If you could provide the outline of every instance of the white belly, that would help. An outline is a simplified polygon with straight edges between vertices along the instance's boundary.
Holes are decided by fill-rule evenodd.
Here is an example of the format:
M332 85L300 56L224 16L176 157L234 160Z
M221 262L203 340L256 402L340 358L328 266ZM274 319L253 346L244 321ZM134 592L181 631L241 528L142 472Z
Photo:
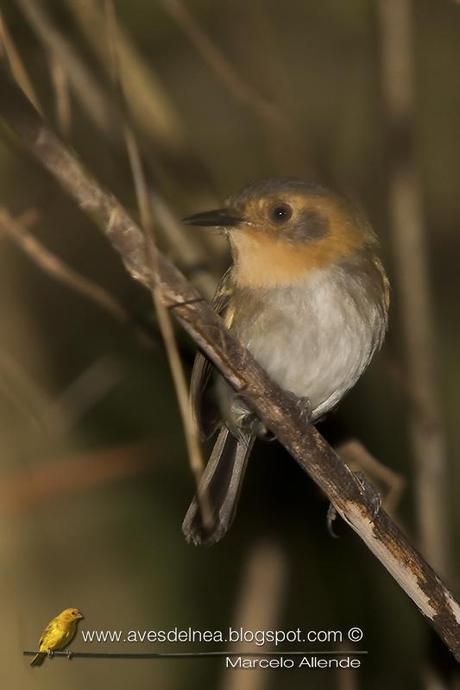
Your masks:
M337 404L346 391L352 387L368 364L376 348L380 345L385 329L385 321L382 317L381 307L369 300L365 287L343 273L335 275L328 269L316 271L294 287L266 291L258 308L237 310L232 328L257 360L283 389L310 400L314 418L319 417Z

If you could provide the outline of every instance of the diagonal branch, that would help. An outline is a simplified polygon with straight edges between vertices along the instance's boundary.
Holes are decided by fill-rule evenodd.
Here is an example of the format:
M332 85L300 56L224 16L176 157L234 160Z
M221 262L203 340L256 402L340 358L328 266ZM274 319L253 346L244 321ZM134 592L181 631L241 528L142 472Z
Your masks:
M157 257L157 273L155 279L165 305L171 309L181 324L234 388L255 411L306 472L326 495L346 522L350 525L418 607L460 662L460 608L445 585L383 509L376 509L375 493L370 485L360 482L313 427L306 428L296 401L277 386L246 350L225 328L222 321L171 262L159 253ZM151 271L146 264L146 249L142 232L113 195L105 191L44 123L20 91L3 72L0 76L0 115L8 127L14 131L38 160L57 180L88 215L92 217L121 255L126 268L135 279L150 287Z

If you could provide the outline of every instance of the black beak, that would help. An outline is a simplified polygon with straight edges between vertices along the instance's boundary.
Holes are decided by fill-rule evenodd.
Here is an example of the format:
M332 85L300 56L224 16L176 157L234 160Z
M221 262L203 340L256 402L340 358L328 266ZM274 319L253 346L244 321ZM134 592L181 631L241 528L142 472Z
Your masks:
M243 219L231 214L230 210L223 208L225 209L218 209L195 214L191 216L184 218L182 222L189 225L194 225L206 227L221 227L228 228L237 226L241 223Z

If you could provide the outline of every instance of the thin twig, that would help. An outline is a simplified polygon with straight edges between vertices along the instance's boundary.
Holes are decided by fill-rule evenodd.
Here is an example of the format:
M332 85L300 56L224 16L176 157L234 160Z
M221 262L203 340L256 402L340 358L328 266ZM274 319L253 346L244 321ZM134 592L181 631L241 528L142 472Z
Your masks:
M282 45L279 40L279 26L274 14L275 6L263 0L253 0L232 8L232 21L238 28L238 43L239 65L244 66L238 71L244 74L244 67L249 64L255 68L251 71L258 74L254 81L258 93L275 94L274 100L281 114L276 122L266 118L257 129L262 137L263 145L270 157L271 166L275 169L284 170L303 170L306 175L318 178L318 171L315 172L314 152L310 149L309 138L305 120L300 129L294 106L300 86L293 73L284 62L282 55Z
M460 662L460 607L446 586L383 509L376 510L375 493L370 486L358 480L312 425L305 429L305 422L296 402L273 382L245 348L233 337L213 310L171 262L157 252L158 273L155 277L165 305L174 307L174 314L184 328L237 392L255 412L326 495L343 518L360 537L417 606L454 655ZM115 197L103 189L78 160L44 123L17 86L13 84L8 76L0 72L0 114L8 128L20 138L28 149L101 229L119 253L128 272L150 289L153 269L149 264L143 233Z
M90 116L106 134L113 132L114 115L102 90L90 71L74 50L71 44L57 29L48 15L41 0L16 0L19 6L48 53L52 54L56 60L60 61L68 77L69 81L75 93Z
M31 228L37 223L40 218L40 214L36 208L30 208L15 217L16 224L20 230L25 229L29 230ZM2 235L0 232L0 239L3 239L7 237L7 235ZM2 208L0 205L0 209Z
M146 65L124 28L120 24L117 28L117 46L121 76L126 93L127 106L136 124L155 142L167 143L173 149L180 148L184 142L184 126L180 114L154 73L150 64ZM105 43L101 38L105 30L105 19L102 3L91 0L66 0L66 4L72 13L104 68L111 72L111 59Z
M20 362L4 350L0 348L0 392L7 397L14 406L31 425L35 433L39 435L61 432L65 426L65 416L61 409L55 408L47 395L34 380L30 373L24 369ZM37 436L33 434L34 442Z
M158 192L151 193L152 209L159 228L162 228L168 242L169 254L183 267L187 275L203 294L210 300L216 291L216 281L210 270L210 253L205 253L201 245L194 239L196 234L184 231L184 224L179 222L177 218L163 197Z
M60 60L51 52L49 55L50 70L55 96L55 112L59 130L62 136L67 137L69 134L71 126L71 115L72 117L68 78L67 74Z
M54 408L58 410L64 410L66 414L66 430L67 434L72 427L76 425L88 411L99 403L119 384L126 375L126 367L119 359L112 355L103 355L92 362L81 371L53 401Z
M389 151L389 207L391 239L395 261L397 279L396 283L401 307L401 326L405 348L407 381L413 403L408 409L409 427L416 473L415 478L417 513L422 551L443 574L451 572L448 485L448 462L436 371L435 350L435 338L426 243L426 232L422 208L422 194L417 173L414 145L415 100L413 71L412 24L412 0L379 0L382 54L382 82L384 106L388 123Z
M52 399L34 380L30 371L25 371L21 363L5 351L0 349L0 391L31 425L26 434L22 433L24 429L24 419L19 420L21 433L14 424L6 430L8 439L4 447L10 456L31 457L35 458L49 454L62 445L62 441L66 438L85 413L103 399L120 381L125 373L123 366L115 357L108 355L98 358L83 370L57 397Z
M0 9L0 43L8 60L12 73L26 95L38 111L41 111L39 101L31 80L26 69L7 26L3 15Z
M124 113L123 133L127 149L142 227L146 240L147 260L153 271L151 275L150 288L157 318L167 355L183 425L190 466L195 479L203 524L208 528L212 527L214 519L207 493L201 490L200 481L204 466L197 425L189 403L189 390L176 339L170 314L163 303L161 293L154 277L158 274L157 261L158 252L155 241L154 224L149 193L139 149L135 135L129 124L125 106L124 83L119 65L118 44L118 25L113 0L105 0L108 36L112 49L114 78L120 94L122 109Z
M196 21L186 5L180 0L162 0L162 5L169 15L175 20L208 65L222 81L235 99L251 108L264 120L277 127L286 127L286 116L280 110L276 104L270 102L263 97L239 75L217 46L199 25Z
M123 26L118 26L117 41L121 74L126 94L126 107L134 123L144 137L143 147L147 146L149 166L164 188L165 183L175 188L177 181L171 174L168 161L180 162L189 168L191 164L207 188L214 190L214 183L200 151L196 151L192 142L187 139L187 128L183 117L154 71L154 66L147 63ZM100 40L106 29L103 2L91 0L66 0L67 6L87 39L88 43L105 71L112 74L112 60L105 41ZM120 132L118 104L108 98L107 108L112 112L115 129ZM107 100L107 92L101 90L101 96ZM183 260L187 258L184 249Z
M136 322L132 314L107 291L95 282L81 275L39 242L20 220L12 217L5 208L0 206L0 232L7 234L22 251L28 255L39 268L52 278L93 302L116 320L135 326L143 340L156 341L156 332L142 324Z

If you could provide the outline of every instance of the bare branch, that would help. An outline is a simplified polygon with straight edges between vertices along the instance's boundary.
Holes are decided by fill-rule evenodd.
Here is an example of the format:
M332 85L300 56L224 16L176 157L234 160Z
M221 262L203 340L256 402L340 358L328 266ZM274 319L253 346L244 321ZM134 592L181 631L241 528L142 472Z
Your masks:
M185 329L230 383L326 495L343 518L354 530L418 607L458 660L460 660L460 607L445 585L384 510L376 510L373 491L361 484L312 425L307 428L295 400L276 385L242 345L229 333L222 321L184 277L164 256L158 253L156 280L165 305L174 308L174 314ZM152 276L142 232L113 195L105 191L47 127L21 92L5 75L0 75L0 113L8 127L16 133L38 160L59 182L89 216L93 218L120 254L130 274L150 288Z

